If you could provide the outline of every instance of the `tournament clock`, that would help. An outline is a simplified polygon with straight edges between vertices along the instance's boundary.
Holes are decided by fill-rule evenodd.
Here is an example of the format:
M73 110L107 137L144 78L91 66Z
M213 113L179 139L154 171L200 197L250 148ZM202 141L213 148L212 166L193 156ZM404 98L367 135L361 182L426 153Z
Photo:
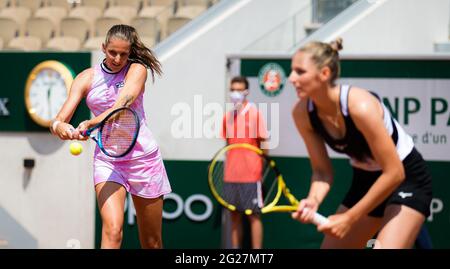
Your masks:
M61 62L53 60L49 60L40 63L32 69L28 76L25 88L25 102L27 111L33 121L43 127L49 127L51 123L61 108L67 98L70 87L73 81L74 75L70 68Z

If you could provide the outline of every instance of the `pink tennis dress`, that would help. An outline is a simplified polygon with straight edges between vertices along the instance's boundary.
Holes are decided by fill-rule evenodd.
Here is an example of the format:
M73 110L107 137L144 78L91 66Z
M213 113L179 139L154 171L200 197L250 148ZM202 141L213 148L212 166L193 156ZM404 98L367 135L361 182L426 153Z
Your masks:
M151 132L146 123L146 118L143 106L143 90L130 107L136 111L140 119L140 129L136 143L132 151L123 157L119 158L113 158L106 155L96 146L94 154L94 184L109 181L115 182L124 186L127 191L134 195L146 198L156 198L160 196L171 192L171 188L158 146L155 141ZM116 99L125 82L125 78L131 63L127 64L121 71L114 73L109 70L103 63L94 66L94 76L91 87L86 98L86 102L89 108L95 116L97 116L114 105Z

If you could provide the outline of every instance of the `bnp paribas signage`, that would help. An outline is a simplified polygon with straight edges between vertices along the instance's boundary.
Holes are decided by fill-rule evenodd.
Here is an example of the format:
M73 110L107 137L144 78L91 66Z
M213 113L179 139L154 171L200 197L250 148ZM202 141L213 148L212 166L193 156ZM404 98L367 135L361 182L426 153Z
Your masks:
M258 80L261 91L267 96L271 97L279 95L283 89L286 81L286 75L283 69L280 65L276 63L271 62L264 65L260 70L258 74Z

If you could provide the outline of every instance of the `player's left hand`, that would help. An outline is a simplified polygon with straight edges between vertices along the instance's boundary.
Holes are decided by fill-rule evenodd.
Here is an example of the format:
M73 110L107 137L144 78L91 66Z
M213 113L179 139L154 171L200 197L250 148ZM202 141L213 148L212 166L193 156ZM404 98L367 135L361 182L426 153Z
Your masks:
M343 213L342 214L338 214L332 215L328 217L329 221L328 223L318 226L318 231L331 235L340 239L342 239L349 232L353 225L355 221L349 214Z

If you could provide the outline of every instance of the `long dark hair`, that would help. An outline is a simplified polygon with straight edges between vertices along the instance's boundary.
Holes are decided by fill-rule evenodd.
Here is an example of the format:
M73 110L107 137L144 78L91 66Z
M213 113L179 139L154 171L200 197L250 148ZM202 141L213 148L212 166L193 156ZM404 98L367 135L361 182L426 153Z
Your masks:
M152 74L153 81L154 81L155 73L162 75L161 64L150 49L146 47L140 39L138 34L135 28L131 26L127 25L120 24L114 26L110 28L106 36L105 44L108 44L112 37L123 39L130 42L130 53L129 57L130 61L140 63L147 68L151 70Z

